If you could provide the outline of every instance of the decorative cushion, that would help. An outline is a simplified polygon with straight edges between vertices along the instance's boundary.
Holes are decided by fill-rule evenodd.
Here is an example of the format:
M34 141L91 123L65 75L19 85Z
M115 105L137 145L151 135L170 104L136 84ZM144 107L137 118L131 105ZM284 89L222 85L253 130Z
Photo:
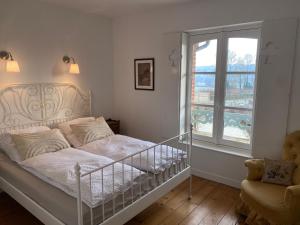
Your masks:
M49 127L43 126L38 126L36 127L31 127L24 129L20 129L12 130L6 133L0 134L0 147L3 152L13 161L18 162L22 161L16 148L15 144L12 139L12 134L32 133L40 132L45 131L49 131L50 129Z
M278 184L287 186L292 184L293 174L294 171L296 167L295 163L291 161L281 161L275 160L265 159L265 169L264 174L262 178L262 182Z
M78 124L87 122L94 121L95 119L95 117L82 117L84 118L80 118L76 119L66 122L59 124L58 127L60 130L64 135L68 141L72 146L77 147L81 146L81 144L80 142L74 134L71 129L70 125L74 124Z
M67 122L61 123L58 125L58 127L64 135L67 135L72 133L72 130L70 126L72 124L76 124L83 123L91 121L94 121L95 119L95 117L85 117L81 118L78 118Z
M64 137L61 132L57 129L35 133L14 134L13 133L12 138L18 151L20 158L22 161L35 156L46 153L51 152L53 152L67 148L71 147L70 146L68 142Z
M83 123L70 125L72 131L75 135L81 144L82 145L89 143L93 141L101 139L115 134L113 132L110 128L103 117L101 117L94 121Z

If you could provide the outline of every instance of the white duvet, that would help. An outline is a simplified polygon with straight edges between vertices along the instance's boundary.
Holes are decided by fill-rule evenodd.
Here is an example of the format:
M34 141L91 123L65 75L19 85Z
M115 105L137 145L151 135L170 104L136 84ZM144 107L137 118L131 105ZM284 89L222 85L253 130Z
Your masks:
M172 147L165 145L161 145L155 148L155 149L150 147L156 145L155 143L144 141L126 136L120 135L114 135L95 141L79 147L79 149L95 154L105 156L114 160L120 160L125 157L141 151L145 149L150 148L148 153L146 151L141 154L135 155L131 161L131 158L127 159L124 163L144 171L148 171L154 173L158 173L165 170L166 168L170 168L174 163L182 162L181 161L186 158L186 153L182 151Z
M82 174L101 167L102 167L114 161L106 157L92 154L79 150L70 148L52 153L43 154L26 160L20 163L22 167L46 182L60 189L73 197L77 197L77 184L75 172L75 167L76 163L80 164ZM129 189L133 183L134 180L142 182L142 177L144 173L127 165L124 165L124 182L122 178L122 164L117 163L114 167L114 186L113 183L112 177L113 172L111 165L103 170L103 190L102 187L102 172L100 171L95 172L91 177L87 176L81 178L82 200L89 206L93 207L105 200L105 202L112 200L113 186L115 193L120 193Z

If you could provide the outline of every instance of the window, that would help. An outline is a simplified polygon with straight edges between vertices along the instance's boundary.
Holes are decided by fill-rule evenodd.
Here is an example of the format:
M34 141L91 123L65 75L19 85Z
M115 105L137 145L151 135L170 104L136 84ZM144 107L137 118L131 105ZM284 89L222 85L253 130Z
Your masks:
M189 92L189 101L188 114L194 127L194 137L200 140L225 145L246 149L250 149L251 145L254 110L257 67L257 51L259 43L259 29L240 29L236 31L230 30L207 34L190 35L189 42L189 75L190 79Z

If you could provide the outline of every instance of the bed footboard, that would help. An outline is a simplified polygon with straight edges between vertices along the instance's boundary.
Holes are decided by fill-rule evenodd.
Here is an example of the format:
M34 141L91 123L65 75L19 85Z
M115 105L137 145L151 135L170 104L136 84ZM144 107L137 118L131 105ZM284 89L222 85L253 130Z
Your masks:
M189 131L169 139L153 146L130 155L99 168L86 172L82 172L82 168L78 163L75 167L75 173L77 181L77 201L78 225L119 225L125 223L170 191L180 183L189 178L188 198L190 199L192 194L191 187L192 183L190 162L191 160L192 138L192 125ZM85 184L89 183L88 187L82 185L83 179Z

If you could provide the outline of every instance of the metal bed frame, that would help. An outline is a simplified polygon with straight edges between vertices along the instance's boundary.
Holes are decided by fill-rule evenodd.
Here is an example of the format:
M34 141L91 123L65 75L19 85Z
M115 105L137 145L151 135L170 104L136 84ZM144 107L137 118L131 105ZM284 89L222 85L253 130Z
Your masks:
M77 180L77 211L78 225L84 225L83 205L81 185L81 180L87 176L91 179L92 175L97 172L103 174L103 170L111 167L112 171L112 196L119 194L123 195L123 208L117 211L113 197L112 201L112 215L106 218L105 215L105 204L102 200L102 221L95 223L93 212L93 208L89 206L90 212L90 225L119 225L125 223L170 191L183 181L189 179L188 197L191 198L191 190L192 181L190 161L191 157L192 139L192 125L189 131L179 135L146 149L145 149L87 173L81 173L81 169L79 163L75 167L75 172ZM50 83L44 83L40 84L22 84L10 86L0 90L0 109L3 113L0 117L0 134L13 129L18 129L40 125L55 126L59 123L83 116L91 115L91 92L87 93L83 92L72 84ZM133 157L139 157L141 163L142 153L147 154L147 165L149 162L149 151L153 150L154 154L154 163L158 156L162 159L162 146L169 146L172 150L172 167L161 183L153 186L153 188L145 192L141 192L142 185L140 181L140 191L137 198L132 197L131 203L125 205L124 193L117 193L114 189L114 169L116 163L121 163L123 170L123 183L124 181L124 165L127 160L133 161ZM46 225L62 225L65 224L32 199L2 177L0 177L0 188L7 193L23 206ZM179 150L186 153L186 158L182 164L178 165L178 154L179 148L184 148ZM146 171L144 172L155 179L156 174ZM176 157L173 156L174 151L177 151ZM171 143L176 142L176 147ZM133 179L130 184L133 185Z
M81 174L79 163L75 167L77 179L78 194L77 198L78 216L78 225L83 225L83 219L81 191L81 178L88 176L90 181L92 174L99 172L103 175L103 170L106 168L110 168L112 172L112 181L113 185L112 190L112 196L116 195L114 188L114 172L115 164L120 163L122 164L122 173L124 177L124 162L129 159L132 163L134 156L138 157L141 165L142 153L146 153L147 159L147 165L149 165L149 151L153 149L154 155L153 161L156 162L156 155L159 155L159 159L162 160L162 146L165 145L174 140L179 143L185 142L187 159L182 165L178 165L175 161L180 161L177 153L174 159L174 150L178 153L179 147L175 148L171 146L172 152L172 166L174 164L173 173L166 177L163 182L145 194L142 193L142 182L139 183L140 188L138 198L135 200L132 192L132 203L125 207L124 192L121 193L123 197L122 199L123 209L117 212L116 213L114 198L113 199L113 207L112 216L108 218L105 218L105 205L103 200L102 203L102 222L97 225L116 225L123 224L152 204L183 181L189 178L189 184L188 195L191 199L191 189L192 181L190 163L192 140L192 125L190 131L174 137L151 147L135 153L89 172ZM93 208L90 208L90 224L94 225L94 221ZM150 174L148 170L146 173L155 178L156 174ZM103 191L103 178L101 183ZM131 174L134 172L131 169ZM131 179L131 184L134 182ZM186 140L188 136L189 140ZM90 194L92 191L90 188ZM185 150L180 149L181 151Z

